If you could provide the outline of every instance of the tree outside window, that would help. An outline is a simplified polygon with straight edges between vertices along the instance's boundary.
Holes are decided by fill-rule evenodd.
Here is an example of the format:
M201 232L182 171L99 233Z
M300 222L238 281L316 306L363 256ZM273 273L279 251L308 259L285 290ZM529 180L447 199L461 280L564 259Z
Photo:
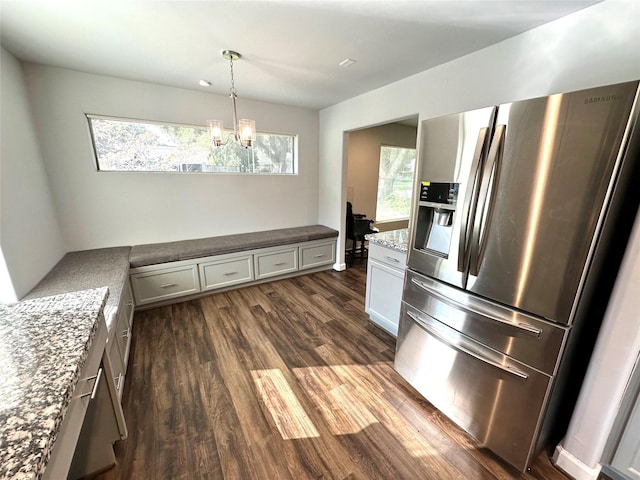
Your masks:
M408 219L410 215L411 202L416 158L416 149L390 146L382 146L380 150L380 159L376 216L376 222L384 221Z
M253 148L244 148L232 139L228 144L218 147L213 146L206 127L161 123L155 123L132 120L88 115L99 171L187 172L192 173L208 172L215 173L294 174L298 173L294 146L295 137L291 135L271 134L258 132Z

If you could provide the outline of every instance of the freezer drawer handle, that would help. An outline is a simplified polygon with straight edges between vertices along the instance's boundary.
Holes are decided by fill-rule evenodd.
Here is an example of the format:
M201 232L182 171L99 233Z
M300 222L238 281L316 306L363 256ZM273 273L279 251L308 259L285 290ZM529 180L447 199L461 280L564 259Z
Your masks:
M460 352L470 356L477 360L489 365L504 372L512 375L526 381L529 376L527 373L521 371L501 364L490 359L484 357L478 353L464 347L464 346L453 343L442 336L431 327L411 312L407 311L408 316L415 321L418 325L424 329L431 335L439 341Z
M517 328L529 334L540 338L543 331L529 324L521 322L519 323L514 323L497 317L491 317L482 312L467 305L463 305L444 295L436 289L412 277L412 283L423 289L433 296L453 307L461 309L479 316L487 320L496 321L504 325Z

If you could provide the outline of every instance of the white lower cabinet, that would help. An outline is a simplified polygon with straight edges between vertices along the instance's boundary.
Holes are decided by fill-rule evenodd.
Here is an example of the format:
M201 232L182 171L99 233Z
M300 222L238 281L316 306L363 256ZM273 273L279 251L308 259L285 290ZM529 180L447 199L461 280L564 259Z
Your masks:
M171 300L217 290L230 288L281 276L291 276L302 270L314 271L324 269L336 262L336 239L332 238L305 242L192 259L162 264L137 267L130 270L130 279L136 306L154 305L167 303ZM126 371L126 360L123 364ZM120 346L123 354L124 347Z
M370 243L367 270L365 309L372 321L393 335L397 337L406 261L406 253L389 248Z
M91 348L86 359L53 447L52 452L43 476L44 479L56 480L67 477L81 432L88 407L98 388L103 381L103 370L101 366L101 360L103 356L107 339L107 330L105 321L101 315Z

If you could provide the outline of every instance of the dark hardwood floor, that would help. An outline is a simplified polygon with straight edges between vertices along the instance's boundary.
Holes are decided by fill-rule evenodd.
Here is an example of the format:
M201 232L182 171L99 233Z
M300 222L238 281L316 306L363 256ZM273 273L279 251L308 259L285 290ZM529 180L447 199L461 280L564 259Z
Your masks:
M521 479L567 480L566 476L552 466L546 454L540 456L527 474L519 474L476 443L424 400L393 370L394 338L370 323L364 309L366 266L358 264L344 272L328 271L212 295L204 298L136 313L124 404L130 437L116 444L117 466L97 478L104 479L319 479Z

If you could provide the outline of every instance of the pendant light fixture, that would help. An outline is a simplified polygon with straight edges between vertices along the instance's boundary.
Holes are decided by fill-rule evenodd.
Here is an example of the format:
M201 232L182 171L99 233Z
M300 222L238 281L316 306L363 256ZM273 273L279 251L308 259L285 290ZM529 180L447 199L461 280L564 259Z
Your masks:
M245 119L238 120L236 107L237 93L235 86L234 79L233 62L240 59L241 55L235 51L225 50L222 53L223 58L229 61L230 65L231 87L229 96L232 102L233 124L233 138L245 148L251 147L256 137L255 123L253 120ZM226 139L223 143L223 137L224 133L223 126L223 122L219 120L208 120L208 126L209 132L213 143L216 147L227 144L231 137L231 133L228 134Z

